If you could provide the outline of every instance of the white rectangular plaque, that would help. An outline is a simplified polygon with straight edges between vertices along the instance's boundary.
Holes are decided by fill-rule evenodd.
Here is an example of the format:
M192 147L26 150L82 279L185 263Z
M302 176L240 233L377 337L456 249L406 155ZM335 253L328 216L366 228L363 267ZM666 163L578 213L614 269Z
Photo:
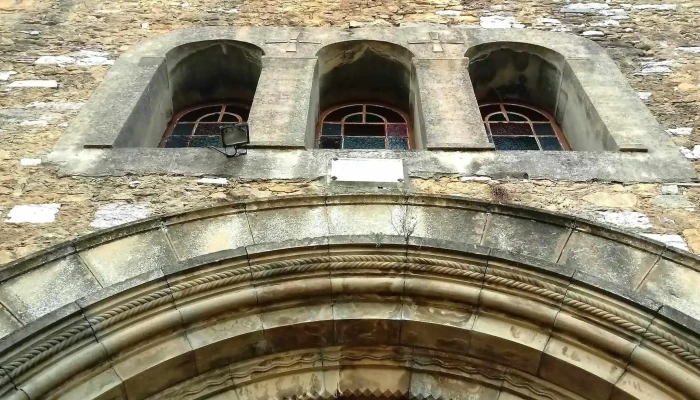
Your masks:
M366 159L359 158L355 159L332 159L330 169L330 179L337 182L377 183L390 183L399 184L403 182L405 178L404 164L402 159Z

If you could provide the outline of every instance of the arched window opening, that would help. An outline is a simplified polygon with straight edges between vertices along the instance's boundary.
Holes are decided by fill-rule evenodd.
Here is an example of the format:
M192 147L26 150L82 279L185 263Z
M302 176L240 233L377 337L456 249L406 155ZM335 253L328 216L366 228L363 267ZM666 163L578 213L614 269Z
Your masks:
M342 105L326 111L321 116L317 131L317 144L320 149L374 149L407 150L413 148L410 129L407 116L402 112L391 107L375 104L362 103Z
M507 116L508 110L500 110L505 121L487 121L487 132L498 150L555 150L597 151L616 150L617 146L587 96L567 60L558 52L542 46L517 42L489 42L473 46L464 55L469 58L469 74L477 101L483 112L487 105L502 103L507 108L519 105L545 116L555 135L541 135L534 131L535 126L541 129L543 125L533 124L535 120L525 121L510 120ZM513 132L519 128L523 134L500 134L488 130L490 122L499 123L493 126L498 130L506 127ZM521 108L514 114L530 115Z
M247 105L236 103L226 103L222 104L210 104L189 108L177 114L169 125L159 147L171 148L194 147L223 147L220 131L221 126L233 124L247 121L250 109Z
M316 127L314 134L309 135L307 144L320 149L371 149L408 150L420 147L419 132L414 131L420 127L416 93L417 84L412 65L413 55L408 49L389 42L366 40L350 40L329 45L317 52L316 81L312 98L318 111L311 127Z
M521 104L500 102L480 104L480 110L490 142L494 144L496 150L535 150L552 151L571 150L569 143L554 119L550 114L534 107Z

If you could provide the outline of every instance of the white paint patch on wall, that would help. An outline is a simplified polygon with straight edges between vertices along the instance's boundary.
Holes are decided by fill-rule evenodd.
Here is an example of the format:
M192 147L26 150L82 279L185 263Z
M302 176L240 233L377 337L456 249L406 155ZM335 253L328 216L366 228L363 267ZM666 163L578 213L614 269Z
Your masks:
M560 12L565 13L571 13L594 14L598 13L602 10L605 10L610 8L609 4L601 3L573 3L565 6L560 9Z
M669 246L679 248L686 251L689 251L688 245L686 241L679 235L675 234L655 234L643 233L640 235L663 243Z
M700 145L696 145L691 149L681 146L679 147L682 154L687 158L691 160L700 160Z
M57 88L58 84L56 80L23 80L21 81L15 81L9 84L9 88Z
M698 47L679 47L675 49L678 51L679 51L692 54L700 54L700 46L696 46Z
M67 65L90 66L112 65L114 61L107 58L109 53L86 50L80 50L69 55L53 56L41 56L33 63L37 65L54 65L63 66Z
M643 101L648 101L652 94L651 92L637 92L638 97Z
M666 132L667 133L672 136L687 136L691 135L693 128L687 127L681 127L679 128L667 129Z
M677 4L641 4L637 5L623 4L622 6L626 8L637 11L642 10L665 11L672 11L677 9Z
M50 110L51 111L76 111L80 110L85 103L79 102L32 102L29 106L29 108Z
M205 184L217 186L227 186L229 185L229 181L225 178L202 178L197 181L198 184Z
M666 60L664 61L645 61L640 63L641 67L641 72L635 73L635 75L640 75L645 76L649 75L668 74L672 72L671 68L674 64L674 60Z
M41 159L31 158L24 158L20 160L20 165L23 166L36 166L41 165L42 161Z
M436 15L443 16L460 16L461 14L461 12L460 11L452 10L442 10L436 12Z
M37 224L50 223L54 222L61 206L59 203L52 203L48 204L32 204L18 205L13 207L8 214L5 220L6 223L14 223L18 224L25 223L35 223Z
M646 229L653 228L647 215L637 212L616 212L598 211L598 217L602 222L624 228L633 229Z
M513 28L522 28L525 26L523 24L517 23L515 17L509 16L486 16L484 17L480 17L480 26L484 28L506 29Z
M123 204L105 204L107 205L100 206L96 212L90 226L94 228L103 229L139 220L147 217L149 213L148 207L145 205Z
M0 71L0 81L6 81L13 75L17 74L17 72L15 71Z

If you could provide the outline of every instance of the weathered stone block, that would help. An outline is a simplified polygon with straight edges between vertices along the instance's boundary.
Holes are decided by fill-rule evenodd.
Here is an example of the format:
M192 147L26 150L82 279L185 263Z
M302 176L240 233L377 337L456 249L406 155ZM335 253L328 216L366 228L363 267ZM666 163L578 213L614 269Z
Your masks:
M608 281L623 284L632 289L637 287L657 259L658 255L605 238L581 232L574 231L569 240L559 262L571 267L581 270L589 274L600 277Z
M255 243L279 242L309 238L313 238L327 236L329 231L328 224L326 216L325 207L294 207L296 208L268 210L252 212L248 212L248 219L252 233L253 239Z
M486 218L486 214L474 211L451 208L410 206L407 210L407 214L416 221L415 228L412 233L411 237L419 237L451 241L459 243L479 244L485 227Z
M105 243L80 252L80 256L103 286L108 286L138 275L166 265L176 263L177 259L171 250L164 233L160 230L153 230Z
M494 214L486 225L484 236L481 245L493 247L550 261L556 262L569 234L569 230L566 228L537 221Z
M175 225L168 226L167 231L168 236L179 259L186 259L214 252L233 249L250 245L254 243L245 213L238 213L230 215L187 222Z
M2 283L0 287L0 300L21 322L27 323L60 307L98 290L102 287L76 255L71 255L62 259L48 263L36 269Z

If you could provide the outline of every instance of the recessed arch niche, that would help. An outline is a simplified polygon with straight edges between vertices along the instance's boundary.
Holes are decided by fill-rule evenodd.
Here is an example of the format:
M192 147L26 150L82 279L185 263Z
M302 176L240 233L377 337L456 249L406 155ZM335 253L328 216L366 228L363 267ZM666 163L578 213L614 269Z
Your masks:
M264 51L259 47L249 43L231 40L211 40L188 43L171 48L166 54L164 62L142 58L141 63L153 62L159 66L148 87L139 100L139 107L132 111L129 120L115 142L115 147L156 147L160 141L173 116L188 108L200 105L223 103L234 103L251 106L262 68L262 58Z
M464 55L470 59L469 71L474 90L479 104L494 102L513 102L537 107L553 115L574 151L616 151L618 147L591 102L567 61L560 53L545 47L526 43L508 42L490 42L471 47Z
M371 103L384 105L395 109L407 115L412 126L416 148L422 146L420 127L420 114L417 103L417 82L412 62L414 55L411 51L399 45L389 42L369 40L352 40L334 43L324 47L317 53L318 61L316 67L311 106L313 118L310 122L310 130L306 147L314 147L314 135L320 113L341 105L356 103Z

